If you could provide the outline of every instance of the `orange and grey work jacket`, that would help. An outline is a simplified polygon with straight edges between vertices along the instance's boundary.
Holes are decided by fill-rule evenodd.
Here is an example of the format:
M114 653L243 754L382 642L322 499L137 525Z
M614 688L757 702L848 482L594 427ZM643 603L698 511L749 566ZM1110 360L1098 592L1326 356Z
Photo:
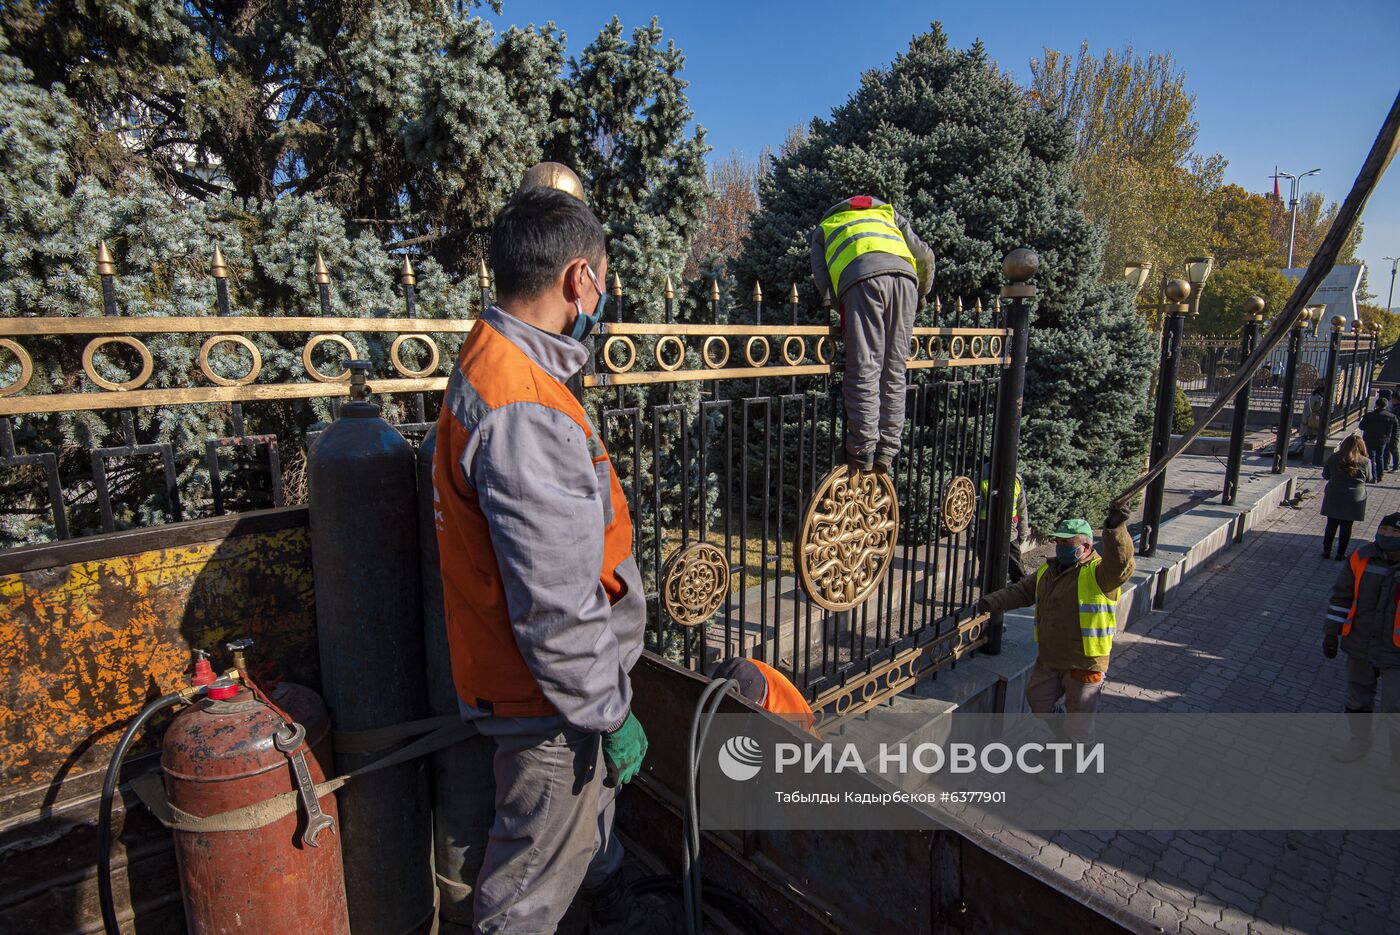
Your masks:
M1341 648L1348 654L1379 668L1400 668L1400 564L1393 562L1373 543L1367 543L1354 551L1338 575L1331 594L1324 626L1324 635L1341 636Z
M433 467L434 505L453 678L464 716L532 717L558 715L576 729L595 732L616 729L627 716L631 699L629 671L640 655L645 621L644 591L632 550L632 528L626 500L602 442L583 409L563 383L586 362L587 350L571 337L542 331L492 306L467 337L443 398Z

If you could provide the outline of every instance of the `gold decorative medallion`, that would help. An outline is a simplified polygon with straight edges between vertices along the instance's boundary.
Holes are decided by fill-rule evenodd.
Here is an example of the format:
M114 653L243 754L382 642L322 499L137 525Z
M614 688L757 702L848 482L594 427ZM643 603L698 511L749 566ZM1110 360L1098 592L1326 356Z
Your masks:
M896 492L888 474L863 471L852 476L844 463L829 473L814 495L800 531L796 549L799 574L804 591L818 605L832 611L846 611L864 602L874 593L892 561L898 534L899 514Z
M730 567L725 553L717 547L708 543L697 543L673 553L664 565L660 593L663 609L674 622L683 626L695 626L708 620L722 605L730 587Z
M972 480L966 476L956 476L947 484L942 501L942 523L945 530L955 533L963 531L970 525L976 509L976 489Z

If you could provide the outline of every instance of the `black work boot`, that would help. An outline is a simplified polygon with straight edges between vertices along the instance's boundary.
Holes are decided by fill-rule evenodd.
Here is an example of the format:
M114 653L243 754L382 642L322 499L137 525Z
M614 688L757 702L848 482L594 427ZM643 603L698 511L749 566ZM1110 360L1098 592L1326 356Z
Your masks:
M1332 751L1330 755L1335 761L1345 763L1353 762L1364 758L1370 750L1372 743L1373 716L1369 710L1346 708L1346 717L1349 733L1348 740L1340 747Z
M877 459L874 465L874 472L881 474L889 474L891 470L891 463L889 460L881 459Z
M848 473L853 476L859 473L870 473L872 470L872 462L853 455L847 454L846 463L848 469Z
M629 883L625 879L624 871L619 869L596 887L581 890L580 895L589 901L588 930L589 935L622 935L627 929L635 907L635 899Z

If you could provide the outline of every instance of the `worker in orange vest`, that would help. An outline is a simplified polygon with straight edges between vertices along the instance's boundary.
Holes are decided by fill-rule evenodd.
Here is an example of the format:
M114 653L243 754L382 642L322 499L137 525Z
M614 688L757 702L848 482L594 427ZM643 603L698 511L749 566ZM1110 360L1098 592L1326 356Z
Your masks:
M1374 541L1354 550L1335 581L1324 622L1323 654L1328 660L1336 657L1339 648L1346 653L1346 706L1349 739L1331 755L1341 763L1362 759L1370 751L1378 693L1381 712L1394 722L1400 714L1400 593L1400 512L1388 514L1380 521ZM1392 726L1389 739L1390 768L1383 783L1387 789L1400 793L1400 730Z
M641 654L646 594L632 551L633 530L625 496L601 439L581 404L564 384L586 364L589 353L582 341L603 312L606 266L604 229L578 196L538 185L521 191L497 216L489 245L497 295L465 340L443 396L433 468L434 505L453 678L462 714L495 742L495 813L474 895L474 930L483 933L553 932L578 893L588 902L591 932L623 932L631 913L632 896L623 876L621 846L612 831L616 790L638 772L648 744L632 708L629 672Z
M805 730L814 731L815 716L802 693L778 670L758 660L735 656L721 663L712 672L715 679L731 679L737 682L742 695L770 712L788 720Z

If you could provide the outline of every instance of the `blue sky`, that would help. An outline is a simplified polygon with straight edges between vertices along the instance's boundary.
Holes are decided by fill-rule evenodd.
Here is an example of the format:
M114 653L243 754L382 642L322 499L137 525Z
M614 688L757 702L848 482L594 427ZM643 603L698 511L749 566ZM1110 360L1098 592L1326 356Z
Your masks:
M941 20L954 45L965 46L980 37L1000 66L1025 82L1029 77L1028 61L1047 47L1073 52L1086 39L1097 53L1108 47L1171 51L1186 72L1189 88L1197 97L1200 152L1221 152L1229 161L1225 178L1257 192L1271 190L1273 168L1300 173L1318 167L1323 173L1305 180L1305 191L1321 191L1329 201L1343 199L1400 84L1400 2L1221 2L1198 4L1002 0L996 3L921 4L863 0L857 4L829 2L644 4L625 0L565 4L506 0L503 16L488 18L498 25L555 22L568 34L570 52L581 50L613 14L630 28L655 16L685 54L691 104L717 156L736 150L750 156L781 141L787 129L846 101L864 70L887 63L933 20ZM1400 255L1400 165L1394 165L1367 206L1361 254L1370 267L1370 288L1384 304L1391 274L1383 255Z

